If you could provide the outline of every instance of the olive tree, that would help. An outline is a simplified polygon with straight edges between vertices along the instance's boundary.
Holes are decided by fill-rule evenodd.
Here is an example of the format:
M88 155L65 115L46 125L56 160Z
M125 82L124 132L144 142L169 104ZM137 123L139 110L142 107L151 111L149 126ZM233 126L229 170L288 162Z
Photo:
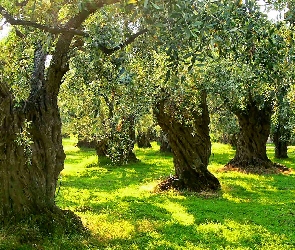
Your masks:
M270 169L275 165L268 158L266 152L266 143L270 133L272 112L275 99L278 92L287 85L291 83L292 79L289 73L292 63L292 38L288 29L284 24L275 24L268 21L265 15L260 12L254 1L249 1L248 4L242 4L233 9L232 14L233 21L223 24L228 27L228 33L218 32L213 45L216 51L215 60L208 68L208 81L211 82L211 90L221 98L226 106L235 114L238 120L240 129L238 137L236 155L227 165L231 167L237 167L249 171L256 171L257 168Z
M21 27L16 29L19 39L24 39L27 34L35 41L31 48L32 53L28 54L31 65L27 81L28 93L21 102L17 102L14 95L12 86L16 83L10 82L10 78L1 76L0 91L1 142L0 171L0 221L5 223L14 219L22 218L31 214L43 214L48 216L53 214L60 218L65 214L57 207L54 200L57 181L59 175L63 167L65 156L62 145L61 128L61 122L57 98L63 79L69 68L69 59L73 54L74 49L77 45L78 37L82 39L91 37L91 33L86 32L84 25L88 18L98 11L111 5L115 5L118 9L126 5L120 1L114 0L96 1L66 4L61 1L50 2L50 6L44 1L24 1L21 6L15 5L9 1L2 1L0 7L0 14L9 23L14 26ZM104 44L97 44L97 48L105 53L110 54L124 47L132 41L143 32L138 31L138 33L120 34L121 40L115 47L109 47ZM48 53L52 55L49 67L44 67ZM20 61L20 56L14 59Z

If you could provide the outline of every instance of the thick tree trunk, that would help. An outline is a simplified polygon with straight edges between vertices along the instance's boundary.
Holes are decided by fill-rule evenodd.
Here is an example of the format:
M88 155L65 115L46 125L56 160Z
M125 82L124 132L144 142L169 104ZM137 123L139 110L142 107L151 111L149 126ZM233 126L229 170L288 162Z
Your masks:
M137 144L139 148L151 148L150 138L149 137L149 133L147 132L138 132L137 139Z
M273 134L273 141L275 145L275 157L279 159L289 158L288 157L288 152L287 154L288 148L288 141L285 139L282 138L284 137L281 133L280 128L278 128ZM287 137L287 133L285 133L285 137Z
M59 174L63 167L65 156L62 145L61 126L61 121L57 103L57 98L64 74L69 70L69 51L75 33L81 29L81 25L89 16L104 6L120 2L117 0L93 2L87 4L87 8L80 11L63 24L63 30L49 29L45 31L55 33L58 38L54 43L54 48L50 65L46 70L45 77L45 64L46 56L40 44L35 52L34 65L31 83L30 97L20 105L14 103L13 97L7 84L0 82L0 223L10 222L33 215L44 215L43 218L50 218L46 221L53 225L57 222L79 229L83 228L81 223L71 212L64 212L57 208L54 201L56 185ZM114 49L100 48L106 53L110 54L130 43L143 32L139 32L137 36L133 37L124 44ZM25 22L22 24L30 26L31 22ZM12 22L14 17L11 17L7 22ZM59 31L64 33L57 35ZM9 16L11 14L4 12Z
M206 100L206 96L204 92L200 106L201 112L200 114L194 111L190 115L193 120L193 125L184 124L175 118L172 109L167 107L171 105L171 101L163 100L157 103L155 110L155 114L158 122L164 132L168 134L168 139L172 150L176 177L169 180L172 180L171 186L179 189L186 189L198 192L202 191L217 190L220 188L220 184L216 177L215 177L209 172L207 168L211 151L211 146L209 134L209 115ZM164 186L160 187L165 189L166 184L164 181Z
M127 130L127 135L128 133L130 143L129 143L128 147L127 158L127 162L134 162L138 161L138 160L134 152L133 152L136 140L135 123L135 119L134 115L129 115L126 122Z
M235 157L226 165L226 167L233 168L237 168L243 170L247 172L254 172L259 171L262 169L266 169L274 167L274 164L268 159L266 151L266 143L270 132L271 118L271 105L265 105L265 107L261 109L258 108L255 102L249 102L245 110L236 113L239 123L240 127L240 131L238 137Z
M52 210L56 209L54 199L57 180L60 172L63 168L63 164L65 156L62 146L61 125L56 98L45 94L36 99L27 102L23 110L15 110L13 100L8 96L1 99L1 121L0 134L1 146L0 175L1 195L0 210L1 218L10 220L14 217L17 219L30 214L39 214L48 210Z
M16 105L8 86L4 83L0 83L0 146L1 150L0 163L0 222L6 224L33 216L39 216L41 221L48 220L45 224L42 222L38 223L40 227L46 227L48 231L59 225L68 230L67 223L71 224L69 228L83 229L82 225L72 213L61 211L55 204L55 193L58 176L63 168L65 156L62 145L61 125L61 121L57 103L57 95L62 77L68 68L58 55L53 56L53 60L61 60L58 62L66 67L53 67L48 69L48 75L46 80L44 75L46 54L43 50L40 44L35 51L34 66L31 82L31 90L28 99L21 104ZM76 225L69 222L75 218ZM62 44L65 45L64 39Z
M44 73L45 54L40 46L35 52L35 65L31 83L31 93L27 101L25 101L21 107L16 108L11 94L7 85L1 82L1 106L0 115L1 119L0 136L1 144L0 171L1 194L0 213L2 221L16 219L24 217L30 214L40 214L46 211L52 211L57 210L54 202L56 185L59 174L63 167L65 156L62 145L61 124L57 102L57 95L46 92L45 88Z

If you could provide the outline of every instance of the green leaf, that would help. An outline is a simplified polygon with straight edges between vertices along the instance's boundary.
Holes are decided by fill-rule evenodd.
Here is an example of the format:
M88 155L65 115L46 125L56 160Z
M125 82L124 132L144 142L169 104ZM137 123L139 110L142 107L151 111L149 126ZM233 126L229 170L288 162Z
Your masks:
M192 34L191 33L191 32L188 27L185 27L184 29L186 36L187 39L190 39Z
M238 30L237 26L236 28L231 29L230 32L234 32Z
M193 23L193 26L196 27L202 27L200 26L204 23L201 21L197 21Z
M145 0L144 3L144 8L147 8L149 0Z
M151 1L152 6L156 9L159 10L163 9L161 7L152 2Z

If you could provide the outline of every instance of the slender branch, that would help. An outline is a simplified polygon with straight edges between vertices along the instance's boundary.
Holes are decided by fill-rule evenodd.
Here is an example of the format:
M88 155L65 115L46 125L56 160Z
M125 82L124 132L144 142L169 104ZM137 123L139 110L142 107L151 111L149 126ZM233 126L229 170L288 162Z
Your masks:
M108 55L109 55L113 53L118 50L120 50L132 43L136 38L145 33L149 30L148 29L144 29L132 35L123 42L121 43L117 46L113 48L108 48L102 45L97 45L98 50L99 49L104 53Z

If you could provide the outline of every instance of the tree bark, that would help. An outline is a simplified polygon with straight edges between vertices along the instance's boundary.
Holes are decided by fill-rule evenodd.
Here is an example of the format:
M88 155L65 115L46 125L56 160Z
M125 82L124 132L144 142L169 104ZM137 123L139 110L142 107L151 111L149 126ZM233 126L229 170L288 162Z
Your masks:
M152 147L150 142L149 133L150 132L138 132L137 139L137 144L139 148L150 148Z
M0 82L0 223L7 223L30 216L43 214L51 219L55 215L61 218L60 222L67 222L63 216L70 213L63 213L55 204L54 200L57 181L59 174L63 168L65 156L62 145L61 126L61 121L57 102L57 98L63 77L69 69L69 52L74 35L86 35L81 30L82 23L92 14L104 6L119 2L119 0L111 0L107 1L94 1L87 3L85 8L68 20L68 22L62 25L62 29L51 28L43 25L28 21L13 18L0 4L1 14L10 24L34 27L54 34L58 34L50 64L45 73L45 63L46 55L39 45L35 51L34 66L31 83L30 97L17 107L7 84ZM99 46L102 51L108 54L120 49L133 42L140 35L147 31L143 30L131 35L125 42L114 48L106 48ZM80 227L75 219L71 225L73 227Z
M1 119L0 130L0 143L1 147L0 174L1 187L0 198L0 221L5 223L20 219L32 215L50 215L64 216L55 204L55 191L59 174L63 168L65 156L62 145L61 122L57 101L57 97L62 78L68 69L68 63L67 53L73 35L62 35L57 43L56 52L53 56L51 65L48 69L47 77L45 77L45 66L46 54L41 45L37 45L34 58L34 68L30 82L31 88L29 97L21 104L15 105L13 98L8 86L1 82L1 106L0 115Z
M175 177L171 179L171 186L178 189L186 189L197 192L204 191L217 190L220 188L220 184L217 178L210 173L207 168L211 151L211 144L209 134L209 115L206 100L206 94L203 92L200 107L201 113L192 110L190 115L193 120L193 124L190 125L180 121L173 115L174 110L169 107L173 106L176 107L171 100L166 99L158 102L154 111L158 122L164 132L167 133L169 142L172 149L175 172ZM166 182L163 186L159 188L165 189Z
M27 102L20 108L16 108L11 94L2 95L1 100L1 113L0 136L1 144L0 176L1 194L0 213L2 221L18 219L30 214L40 214L49 211L53 211L57 209L54 202L56 185L59 174L62 169L65 156L62 145L61 126L61 122L57 105L57 96L48 93L42 89L32 91L31 95Z
M162 131L161 130L160 139L159 137L160 147L160 152L167 153L171 153L172 151L171 146L170 146L167 134Z
M288 158L288 152L287 154L288 148L288 141L285 139L283 139L284 135L285 137L289 137L287 131L283 131L285 132L285 136L284 134L283 136L280 130L280 126L279 128L277 128L273 134L273 141L275 145L275 158L282 159Z
M259 109L254 101L250 101L247 106L245 110L240 110L235 112L239 122L240 130L238 137L235 156L226 166L233 168L238 168L243 170L252 172L260 168L265 169L273 167L274 165L269 159L266 152L266 144L268 137L270 133L271 119L271 105L266 105L261 109Z

